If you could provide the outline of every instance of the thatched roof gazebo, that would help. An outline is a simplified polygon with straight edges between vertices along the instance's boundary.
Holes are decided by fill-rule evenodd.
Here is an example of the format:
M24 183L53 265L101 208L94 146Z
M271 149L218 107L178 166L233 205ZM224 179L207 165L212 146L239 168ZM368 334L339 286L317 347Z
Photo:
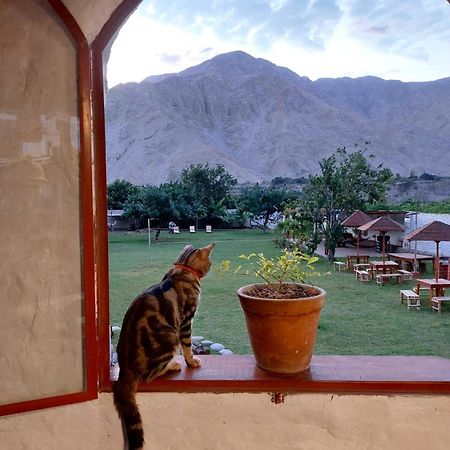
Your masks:
M400 224L387 217L380 217L359 227L358 230L363 231L379 231L382 236L382 256L385 257L385 234L390 231L403 231L404 229Z
M450 241L450 225L447 224L440 221L433 221L433 222L418 228L407 235L404 239L411 241L411 240L420 241L436 241L435 269L435 277L437 281L439 278L439 243L442 241Z
M357 210L347 218L341 222L342 227L343 226L356 228L357 238L356 255L359 255L360 232L361 231L357 228L371 221L371 219L368 215L361 211Z

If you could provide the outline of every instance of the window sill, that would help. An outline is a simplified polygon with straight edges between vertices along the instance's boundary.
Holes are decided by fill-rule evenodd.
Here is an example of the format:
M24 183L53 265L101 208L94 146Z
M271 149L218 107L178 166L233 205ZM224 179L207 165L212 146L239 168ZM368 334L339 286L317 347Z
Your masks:
M138 390L142 392L263 392L324 392L370 394L393 393L426 394L450 394L450 359L430 356L314 356L309 370L296 375L279 375L267 373L257 368L252 355L213 356L205 355L200 357L202 361L202 367L197 369L185 368L179 372L167 374L150 382L141 384Z

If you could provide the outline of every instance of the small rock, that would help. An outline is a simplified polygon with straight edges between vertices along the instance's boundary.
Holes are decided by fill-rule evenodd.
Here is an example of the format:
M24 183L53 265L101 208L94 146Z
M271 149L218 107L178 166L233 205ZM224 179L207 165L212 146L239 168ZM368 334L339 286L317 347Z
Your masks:
M210 350L208 348L201 345L200 345L197 347L193 348L193 353L196 355L206 355L210 354Z
M203 340L202 342L201 340L201 345L208 347L212 345L213 343L213 341L207 340Z
M110 377L111 381L117 381L119 374L119 370L120 370L118 365L116 364L117 365L110 366Z
M118 356L116 352L115 351L111 353L110 362L111 365L114 365L118 363Z
M234 353L230 350L225 348L221 350L220 349L219 354L224 356L233 354Z
M191 339L194 342L199 343L204 340L206 339L202 336L192 336Z
M210 346L211 350L219 352L225 348L225 346L219 343L215 343Z

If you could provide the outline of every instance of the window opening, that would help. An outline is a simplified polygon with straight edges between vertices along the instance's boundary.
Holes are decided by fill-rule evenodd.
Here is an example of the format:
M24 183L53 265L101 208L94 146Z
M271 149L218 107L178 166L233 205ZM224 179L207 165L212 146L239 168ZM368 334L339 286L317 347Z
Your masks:
M397 304L398 291L401 290L396 286L366 286L362 283L353 285L350 290L350 279L337 279L338 274L334 274L328 280L324 277L323 282L328 293L328 300L326 308L322 315L316 351L319 354L397 354L438 354L447 358L447 354L442 353L442 347L431 341L436 337L426 338L427 343L424 348L424 342L419 342L417 335L427 334L430 328L428 320L435 320L435 316L425 315L423 308L420 312L422 321L414 321L418 317L406 316L402 305ZM149 212L140 227L150 229L150 240L147 233L125 235L117 233L117 229L122 226L117 209L112 205L108 205L107 221L112 237L110 243L110 271L122 272L119 262L128 268L132 272L135 280L142 275L142 284L138 283L130 295L127 288L124 293L120 293L116 298L122 298L127 295L127 302L141 289L159 280L166 269L175 256L177 250L173 250L173 255L167 252L170 243L179 242L196 240L206 243L206 224L202 224L205 228L205 234L200 235L198 225L195 233L188 233L188 223L182 232L183 238L170 232L167 219L163 227L157 223ZM112 124L119 113L121 107L128 112L132 112L133 108L154 100L153 96L157 95L151 90L145 91L145 83L130 83L123 86L109 86L109 90L106 96L106 107L107 127ZM139 129L132 132L126 127L117 125L106 129L106 141L107 151L114 149L107 155L116 161L133 160L132 152L140 145L145 149L146 141L150 141L155 135L145 135ZM173 111L177 111L184 106L182 96L171 96L175 92L179 92L182 76L172 77L171 75L153 72L146 81L147 85L166 84L165 88L160 94L165 100L165 105ZM158 168L157 176L164 172L170 172L169 182L177 174L162 163L171 157L171 152L167 150L154 152L150 164L140 164L135 170L142 173L143 168L153 165ZM236 347L230 346L234 351L241 344L246 352L250 350L246 342L245 329L241 312L234 327L229 327L227 322L216 324L213 329L224 329L229 328L240 329L244 336L236 339ZM357 309L350 301L343 312L343 303L335 303L337 299L336 292L352 290L355 295L368 300L358 304ZM391 301L387 309L395 316L390 325L386 315L379 303L380 292L390 297ZM131 259L138 264L133 269L121 252L125 247L128 238L133 251ZM442 341L447 339L445 330L449 328L445 317L441 316L438 320L440 321L438 340ZM207 116L217 106L211 103L211 98L204 95L203 111ZM111 305L115 305L112 290L122 281L118 275L110 278ZM206 326L207 314L201 315L206 299L200 308L196 323L199 327ZM224 300L221 304L226 304L227 300L234 295L235 288L229 287L226 293L220 297L215 291L213 295ZM147 120L147 125L154 126L153 122L161 118L161 112L152 110ZM121 153L117 148L117 141L119 137L128 140L127 150ZM167 51L159 54L160 58L165 61L174 61L179 58ZM111 306L111 324L116 326L120 325L120 314L116 315ZM349 333L348 324L349 319L353 324L355 319L361 321L361 329L351 327L353 333ZM248 243L245 239L245 245L240 239L239 246L233 256L237 258ZM121 175L115 168L111 170L112 177L108 179L108 183L114 179L122 179ZM216 305L213 314L225 316L223 306ZM162 247L168 256L168 261L158 260L160 256L158 252ZM384 316L383 322L386 327L383 331L379 329L380 321L370 322L374 318L378 318ZM138 10L135 14L136 22L143 27L143 18ZM191 84L197 69L193 68L189 74ZM177 17L171 27L182 21L187 17ZM266 253L271 244L267 241L258 245L267 248ZM155 127L155 133L159 133L163 127L162 121L160 126ZM192 25L194 29L205 18L197 17L199 23ZM378 328L378 339L374 339L373 331ZM208 341L211 337L200 330L198 334L205 335ZM207 81L203 82L202 88L207 92ZM198 62L206 61L208 52L205 52L204 60L199 58ZM165 242L163 238L166 233L170 242ZM204 298L209 297L205 286L204 291ZM365 339L355 339L351 337L358 335ZM229 239L225 238L224 246L229 244ZM143 1L142 8L147 8L147 4ZM375 236L367 236L376 242ZM170 130L170 123L164 123ZM392 339L388 345L385 344L388 339ZM108 79L111 70L108 66ZM227 341L221 338L212 340ZM135 126L134 120L128 122ZM281 180L273 179L275 184ZM148 179L144 184L153 181ZM210 128L215 124L207 124ZM323 260L323 268L327 267ZM237 48L234 42L232 48ZM287 71L282 71L287 77ZM139 95L133 98L137 91ZM133 46L127 45L128 50ZM148 272L149 277L143 276ZM159 30L154 22L155 29ZM367 116L371 114L366 111ZM336 148L341 144L337 143Z

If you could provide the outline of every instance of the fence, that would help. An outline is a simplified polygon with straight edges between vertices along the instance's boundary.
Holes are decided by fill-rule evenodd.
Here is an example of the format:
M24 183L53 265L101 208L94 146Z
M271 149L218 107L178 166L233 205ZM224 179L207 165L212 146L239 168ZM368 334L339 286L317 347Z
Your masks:
M212 241L219 242L224 242L231 241L235 242L244 241L271 241L277 237L278 233L272 230L268 230L264 231L260 229L212 229L211 232L206 232L206 229L197 230L191 233L189 229L179 229L178 233L169 232L169 228L160 228L156 229L150 229L150 236L147 228L135 232L125 231L110 232L110 239L118 238L122 235L128 235L133 236L133 240L142 241L148 240L153 245L172 243L201 244L206 244Z
M159 234L157 230L151 230L150 235L152 244L177 243L192 243L190 244L208 243L212 241L218 242L233 241L237 242L255 240L259 241L264 240L273 240L276 234L274 231L270 230L265 231L257 229L240 230L222 229L214 229L210 232L208 232L204 229L192 232L188 229L180 229L178 233L169 233L169 229L159 229Z

